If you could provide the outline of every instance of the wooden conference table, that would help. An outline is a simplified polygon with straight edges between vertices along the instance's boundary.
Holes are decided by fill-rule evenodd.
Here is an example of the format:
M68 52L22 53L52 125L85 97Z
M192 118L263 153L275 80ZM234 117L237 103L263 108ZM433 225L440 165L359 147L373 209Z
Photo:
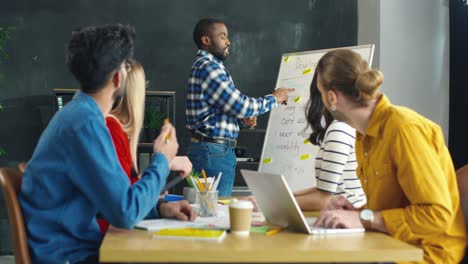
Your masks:
M100 262L132 262L155 263L159 262L168 263L252 263L256 262L267 263L276 263L359 262L381 262L422 261L423 253L421 249L380 233L371 232L350 234L330 235L309 235L284 231L270 237L264 234L253 233L247 238L238 237L228 234L224 240L220 242L211 241L173 240L152 239L152 232L141 230L124 230L110 227L100 248ZM305 216L315 216L316 212L308 212Z

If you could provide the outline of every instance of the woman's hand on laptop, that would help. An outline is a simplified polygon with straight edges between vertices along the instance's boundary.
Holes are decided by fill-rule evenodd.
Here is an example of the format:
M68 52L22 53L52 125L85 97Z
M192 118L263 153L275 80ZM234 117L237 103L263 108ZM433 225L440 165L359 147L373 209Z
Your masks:
M337 210L330 210L328 211L322 211L320 215L317 219L313 225L313 227L324 228L363 228L360 218L359 211Z
M347 199L340 195L333 195L327 200L323 209L324 211L329 210L355 210L354 206L350 203Z

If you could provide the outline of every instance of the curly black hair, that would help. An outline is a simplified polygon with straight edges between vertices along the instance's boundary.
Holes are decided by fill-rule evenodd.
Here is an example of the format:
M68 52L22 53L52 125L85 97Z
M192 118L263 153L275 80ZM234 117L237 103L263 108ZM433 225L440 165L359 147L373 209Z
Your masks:
M310 97L306 109L306 116L308 123L312 128L312 132L309 137L310 142L315 145L320 145L324 138L326 130L333 120L334 120L332 116L324 106L320 93L317 87L317 72L316 70L313 79L310 86ZM323 122L325 123L322 123L322 118L324 119Z
M80 84L80 87L83 92L92 93L100 90L106 83L109 79L111 74L120 67L123 62L130 60L133 56L134 42L136 34L134 27L128 25L114 24L110 25L83 27L72 32L71 40L69 41L66 53L66 60L69 71L73 74Z
M198 48L200 49L202 48L201 37L204 36L209 36L211 32L210 31L213 24L226 24L221 20L213 18L205 18L200 20L199 20L196 25L193 32L193 39Z

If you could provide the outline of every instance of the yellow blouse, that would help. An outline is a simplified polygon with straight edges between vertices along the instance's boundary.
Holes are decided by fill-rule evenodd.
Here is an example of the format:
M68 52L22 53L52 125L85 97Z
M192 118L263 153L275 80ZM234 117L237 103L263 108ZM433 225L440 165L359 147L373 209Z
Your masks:
M365 135L357 133L356 144L356 154L358 162L357 173L361 181L368 200L366 207L376 211L381 211L385 224L391 236L422 248L424 252L424 263L459 263L463 257L467 240L454 167L448 150L444 142L443 134L439 126L408 108L392 105L386 96L382 95L371 117Z

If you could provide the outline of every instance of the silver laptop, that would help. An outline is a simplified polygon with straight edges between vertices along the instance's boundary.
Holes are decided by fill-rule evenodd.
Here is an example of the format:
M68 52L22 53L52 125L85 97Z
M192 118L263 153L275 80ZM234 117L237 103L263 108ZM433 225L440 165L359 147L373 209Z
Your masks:
M240 170L248 186L254 195L260 210L262 211L267 221L274 225L295 231L308 234L329 234L348 233L365 232L364 228L342 229L333 229L315 228L311 226L316 221L316 217L306 218L300 209L285 179L282 175L278 175L247 170Z

